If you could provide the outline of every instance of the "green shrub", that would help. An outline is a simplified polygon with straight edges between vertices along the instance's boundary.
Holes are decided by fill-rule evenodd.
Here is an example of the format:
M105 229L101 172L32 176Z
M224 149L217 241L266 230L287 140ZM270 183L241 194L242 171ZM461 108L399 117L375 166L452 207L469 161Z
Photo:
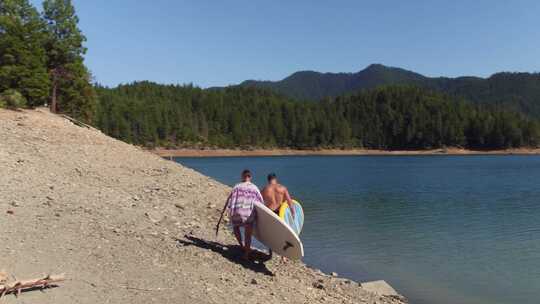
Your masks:
M0 107L6 107L4 108L14 109L26 107L27 103L26 99L25 98L21 93L17 91L12 89L9 89L0 94Z

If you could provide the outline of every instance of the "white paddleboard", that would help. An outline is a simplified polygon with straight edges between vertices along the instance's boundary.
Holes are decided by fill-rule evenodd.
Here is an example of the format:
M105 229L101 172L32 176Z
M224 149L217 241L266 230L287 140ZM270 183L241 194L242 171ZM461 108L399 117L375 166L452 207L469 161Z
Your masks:
M304 255L303 246L299 238L292 228L283 221L278 215L261 203L255 203L255 207L257 214L257 219L254 230L254 237L269 248L274 252L282 256L292 259L301 259Z

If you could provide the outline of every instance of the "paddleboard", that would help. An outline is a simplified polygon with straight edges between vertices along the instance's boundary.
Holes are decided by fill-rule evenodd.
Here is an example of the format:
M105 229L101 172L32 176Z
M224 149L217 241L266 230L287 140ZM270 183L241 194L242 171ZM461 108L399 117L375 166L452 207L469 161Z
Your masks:
M290 259L300 259L304 256L303 246L298 236L292 228L279 218L280 217L262 203L255 203L255 207L257 214L257 218L253 233L255 238L274 252Z
M293 229L297 236L299 236L303 226L304 222L304 215L302 207L300 203L294 200L292 206L295 212L295 217L293 218L291 210L287 202L283 202L280 207L279 212L279 217L288 225Z

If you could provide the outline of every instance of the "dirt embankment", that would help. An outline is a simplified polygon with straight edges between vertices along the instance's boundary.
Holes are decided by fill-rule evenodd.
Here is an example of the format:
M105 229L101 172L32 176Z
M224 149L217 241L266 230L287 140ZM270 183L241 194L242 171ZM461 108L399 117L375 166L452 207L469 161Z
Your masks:
M304 150L286 149L255 149L251 150L221 149L158 149L148 150L162 157L227 157L270 156L318 155L320 156L343 155L347 155L351 156L358 155L540 155L540 149L536 148L524 148L496 150L471 150L459 148L432 149L428 150L385 150L363 149L348 149L350 150L332 149Z
M403 303L399 297L382 297L368 291L357 283L324 274L299 262L281 263L278 258L266 262L242 263L236 257L239 251L231 234L223 230L216 241L212 231L229 188L194 171L104 135L98 131L76 126L67 120L42 110L17 112L0 110L0 264L0 268L18 279L29 279L49 273L64 273L68 279L60 288L25 293L18 299L11 295L2 300L6 303L52 303L56 304L89 303L342 303Z

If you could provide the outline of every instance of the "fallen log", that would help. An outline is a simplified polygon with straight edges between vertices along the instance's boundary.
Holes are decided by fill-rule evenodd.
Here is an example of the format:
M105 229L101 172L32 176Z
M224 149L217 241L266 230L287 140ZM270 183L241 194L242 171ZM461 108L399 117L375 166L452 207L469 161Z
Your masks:
M63 274L60 275L48 275L45 277L37 279L26 280L22 281L18 281L10 283L0 283L0 298L7 294L13 293L18 296L23 292L32 290L37 289L43 289L56 286L56 283L66 280Z
M100 132L102 132L101 131L79 120L73 118L67 115L63 114L59 115L77 126Z

